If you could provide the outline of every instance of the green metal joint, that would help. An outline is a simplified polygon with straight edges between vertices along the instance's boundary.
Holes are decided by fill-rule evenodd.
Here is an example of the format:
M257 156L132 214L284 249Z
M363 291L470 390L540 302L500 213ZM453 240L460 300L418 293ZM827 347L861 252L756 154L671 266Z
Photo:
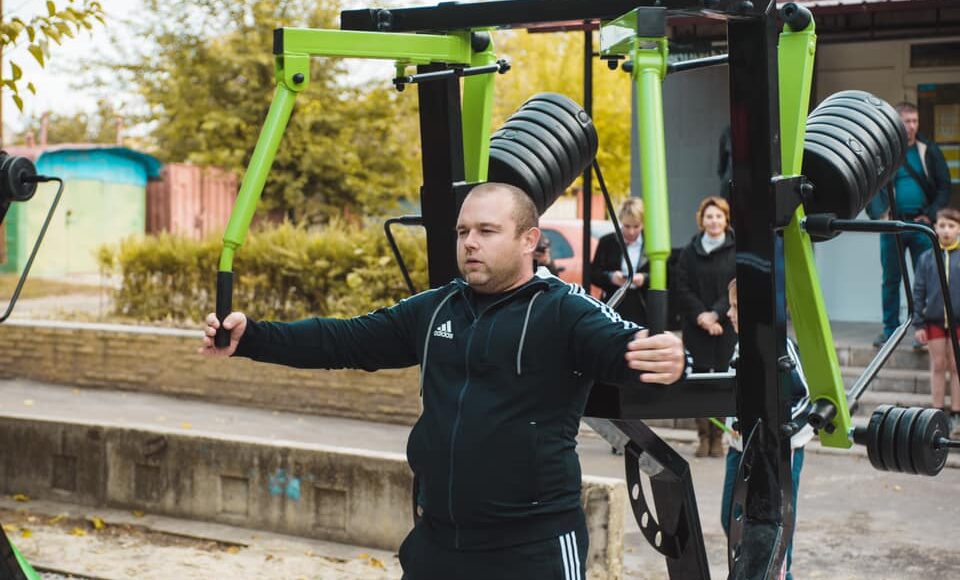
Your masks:
M310 56L306 54L297 54L285 53L284 55L275 57L275 79L278 84L282 84L290 90L297 92L303 91L309 86L310 80Z
M668 39L664 37L652 38L638 38L634 38L634 46L631 52L631 57L633 61L633 75L637 75L644 71L655 71L662 82L666 77L668 69Z

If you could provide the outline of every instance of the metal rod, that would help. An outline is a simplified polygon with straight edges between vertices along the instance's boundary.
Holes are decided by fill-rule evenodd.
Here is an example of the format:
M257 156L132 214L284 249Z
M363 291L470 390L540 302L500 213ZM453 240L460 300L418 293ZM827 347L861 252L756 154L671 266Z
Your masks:
M671 63L667 68L667 73L669 74L709 67L728 64L729 60L728 54L719 55Z
M627 264L627 273L626 280L608 300L606 304L612 308L616 308L622 302L627 290L631 287L634 274L634 266L629 256L627 248L617 216L603 178L598 161L594 158L593 169L597 175L598 180L615 232L616 239Z
M591 285L591 222L593 218L592 213L592 193L591 168L587 167L583 173L582 180L583 203L582 216L583 225L582 248L582 272L583 288L589 292ZM592 118L593 114L593 77L592 73L593 61L593 33L587 26L584 32L583 70L584 77L583 86L583 103L586 114Z
M422 226L423 222L421 216L409 215L387 219L384 223L384 231L392 251L400 269L405 282L409 290L411 295L416 294L417 290L410 276L398 246L392 232L391 227L394 223L407 226Z

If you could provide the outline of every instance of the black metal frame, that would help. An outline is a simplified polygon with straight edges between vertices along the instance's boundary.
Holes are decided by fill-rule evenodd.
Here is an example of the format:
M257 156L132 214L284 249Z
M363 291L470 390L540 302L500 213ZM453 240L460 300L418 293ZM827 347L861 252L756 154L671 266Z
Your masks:
M775 3L771 0L592 0L500 0L393 10L373 9L344 11L341 15L342 29L402 32L425 32L487 27L505 27L614 18L638 7L657 6L686 13L707 10L728 22L734 188L732 193L734 224L737 231L737 275L740 280L740 363L736 375L698 376L669 388L620 389L597 384L588 401L587 415L609 418L631 439L626 448L627 477L632 489L642 471L649 476L660 521L652 523L643 493L629 493L638 520L646 513L646 530L660 530L660 547L672 578L710 578L688 463L642 423L642 419L736 415L749 443L745 451L751 476L738 484L737 495L743 504L742 541L731 544L731 578L769 578L779 569L792 534L792 489L789 438L779 427L790 420L789 402L781 385L780 361L786 354L786 315L783 244L775 225L786 208L775 183L780 171L779 115ZM430 284L438 287L456 275L454 225L464 176L459 85L455 79L419 84L424 183L421 193L423 223L427 231ZM442 70L444 65L420 66L418 73Z

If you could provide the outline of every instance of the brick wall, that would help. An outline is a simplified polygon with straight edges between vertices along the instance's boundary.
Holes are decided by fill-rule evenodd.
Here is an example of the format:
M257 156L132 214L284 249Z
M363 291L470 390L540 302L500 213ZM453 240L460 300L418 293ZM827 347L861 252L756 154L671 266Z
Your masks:
M411 425L419 414L418 369L387 370L374 373L350 370L302 370L238 359L211 359L197 354L201 332L135 326L35 321L9 321L0 326L0 378L24 378L36 381L96 388L105 388L198 398L208 401Z

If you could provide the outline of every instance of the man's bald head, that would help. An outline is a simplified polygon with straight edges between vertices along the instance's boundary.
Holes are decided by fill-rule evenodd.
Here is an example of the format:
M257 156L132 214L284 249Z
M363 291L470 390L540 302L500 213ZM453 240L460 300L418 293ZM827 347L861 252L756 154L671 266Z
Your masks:
M487 182L479 185L472 189L467 197L489 195L493 194L506 195L512 202L512 209L511 214L516 224L516 235L520 234L538 226L539 220L539 213L531 198L521 189L510 184L495 182Z

